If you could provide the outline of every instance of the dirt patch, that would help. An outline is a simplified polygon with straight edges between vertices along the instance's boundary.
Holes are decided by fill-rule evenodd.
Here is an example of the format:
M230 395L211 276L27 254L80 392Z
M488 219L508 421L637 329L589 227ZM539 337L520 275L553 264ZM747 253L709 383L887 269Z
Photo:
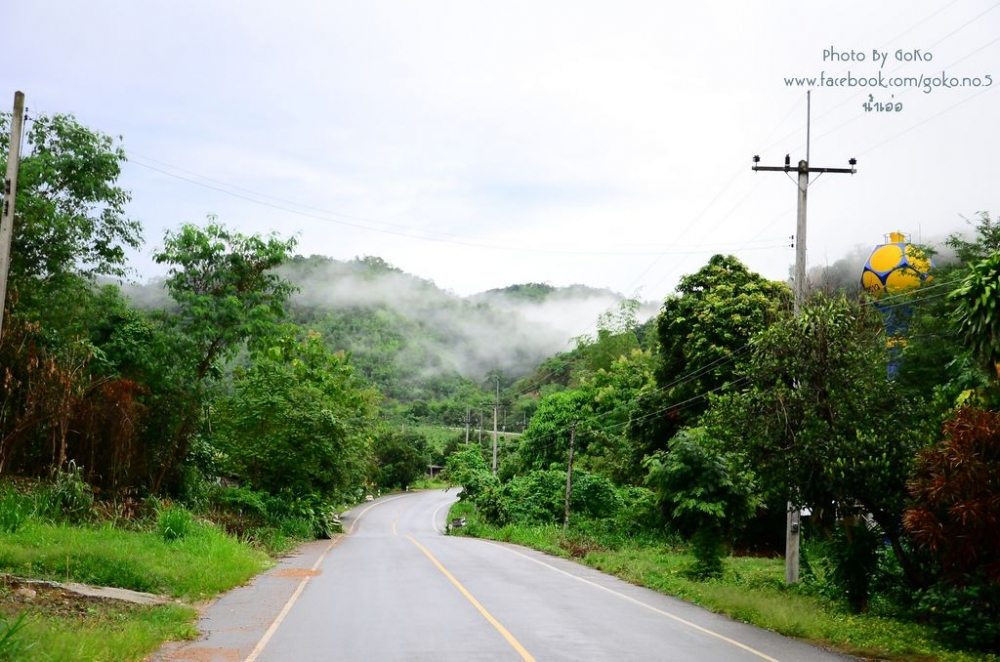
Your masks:
M184 650L171 653L167 655L166 660L181 662L234 662L241 659L240 652L234 649L222 648L194 647L196 648L185 648Z
M560 548L567 552L571 558L582 558L591 553L605 551L604 548L595 542L583 539L569 538L564 538L559 540L558 544Z
M305 569L289 568L287 569L279 570L271 573L273 577L292 578L301 578L317 576L323 573L319 570Z
M0 577L0 612L11 617L26 611L47 616L78 620L92 619L97 615L107 612L120 613L142 608L138 605L111 599L89 595L82 595L53 584L38 582L20 581L16 578Z

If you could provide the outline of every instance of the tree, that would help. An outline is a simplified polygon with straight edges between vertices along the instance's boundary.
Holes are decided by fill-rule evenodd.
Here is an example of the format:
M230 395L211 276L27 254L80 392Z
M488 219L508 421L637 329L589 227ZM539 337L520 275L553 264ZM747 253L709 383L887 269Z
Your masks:
M283 316L285 302L294 287L271 270L287 260L296 242L292 239L283 240L273 234L265 238L244 235L227 229L210 218L211 222L204 229L187 223L176 233L166 233L164 248L153 255L157 263L172 264L165 286L179 307L172 321L186 342L179 359L191 368L192 397L187 414L172 433L172 447L162 461L162 468L153 485L154 491L159 491L165 478L183 462L201 410L201 389L207 377L218 370L221 362L231 357L249 340L268 336L274 332L276 321Z
M406 488L420 477L426 474L429 461L429 455L426 438L421 434L413 432L387 431L375 437L373 448L376 466L377 484L387 488Z
M967 223L974 226L974 235L971 240L958 233L954 233L947 238L946 245L952 249L962 265L967 266L980 261L999 251L1000 251L1000 220L993 220L987 212L978 212L976 222L966 218Z
M948 297L958 305L955 312L958 331L977 357L988 366L993 367L996 372L996 377L1000 380L1000 249L991 255L972 264L956 290Z
M900 521L906 498L905 483L917 448L924 442L919 435L906 433L914 426L909 404L887 376L887 356L880 315L871 306L839 296L816 295L806 303L799 317L783 317L753 340L747 364L740 371L749 384L743 391L716 398L706 421L710 429L746 456L746 462L779 499L813 509L815 518L872 516L891 544L909 580L916 586L921 581L902 545Z
M617 311L606 311L597 318L597 337L581 336L576 338L577 348L583 359L587 371L591 373L609 368L614 361L623 356L627 356L634 350L639 348L639 342L635 332L638 327L637 314L640 304L637 299L625 299L619 305Z
M378 394L357 377L344 355L329 353L316 333L301 340L286 337L278 343L255 352L251 366L235 372L233 394L219 398L216 404L211 441L222 454L221 465L228 474L246 482L251 488L272 494L287 493L296 497L318 494L325 497L336 496L363 484L374 466L370 448L377 420Z
M665 449L668 442L681 428L695 423L707 406L706 394L719 391L732 381L750 339L769 324L791 301L790 290L783 284L770 281L750 271L733 256L714 255L698 272L682 277L676 294L667 298L657 320L657 335L659 343L659 361L655 371L657 389L648 389L641 396L639 414L631 425L630 434L636 441L634 463L637 467L645 455Z
M19 172L10 277L11 285L36 302L44 301L46 291L69 274L125 276L125 248L139 248L142 240L140 222L126 218L125 209L131 195L116 184L125 159L124 150L110 137L82 126L70 114L32 117ZM0 115L0 145L7 154L10 117L9 113ZM0 162L0 167L6 168L5 156Z
M721 575L724 535L749 518L757 504L751 486L727 455L718 451L716 441L709 438L705 428L685 428L672 438L668 449L649 456L643 464L648 473L646 482L654 491L667 519L684 534L692 537L697 564L693 574L704 577Z

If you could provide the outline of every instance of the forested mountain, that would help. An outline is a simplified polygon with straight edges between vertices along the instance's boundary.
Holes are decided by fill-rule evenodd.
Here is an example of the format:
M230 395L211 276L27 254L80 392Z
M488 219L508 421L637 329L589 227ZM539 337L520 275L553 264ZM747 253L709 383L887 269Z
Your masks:
M494 375L499 376L502 388L529 374L551 356L574 349L578 337L592 332L598 316L617 307L625 297L612 291L580 285L564 287L533 283L512 285L463 298L417 276L406 273L375 256L345 261L315 255L295 257L276 271L298 288L287 305L291 321L319 332L331 350L347 352L356 371L379 387L390 409L399 414L449 423L464 420L467 410L478 405L485 395L481 387L492 389ZM166 307L171 303L159 281L126 290L135 304L154 308ZM655 304L647 304L639 314L646 318L655 312Z
M618 305L624 297L614 292L581 286L559 288L544 284L516 285L463 298L414 275L402 271L373 256L344 262L321 256L299 257L282 267L279 272L300 288L290 301L292 320L321 332L331 349L348 351L357 370L378 385L390 403L406 403L419 418L432 412L440 422L457 422L465 418L467 409L482 400L481 385L499 375L502 387L527 374L552 355L572 349L576 337L586 333L601 313Z

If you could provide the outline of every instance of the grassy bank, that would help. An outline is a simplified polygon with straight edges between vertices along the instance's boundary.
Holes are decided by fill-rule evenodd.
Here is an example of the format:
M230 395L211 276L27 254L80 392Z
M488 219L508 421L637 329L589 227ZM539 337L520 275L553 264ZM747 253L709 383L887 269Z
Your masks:
M628 539L619 535L573 530L564 532L561 526L517 526L495 527L484 524L470 505L460 502L453 507L450 518L466 517L467 526L451 533L514 543L576 561L664 594L675 596L708 609L760 627L860 657L881 660L910 660L950 662L997 661L998 657L954 650L940 642L930 627L896 618L876 604L869 614L851 614L845 605L825 597L807 582L790 586L784 583L783 559L732 557L726 559L723 577L708 581L690 579L688 571L695 559L680 545L664 539Z
M273 563L268 555L223 533L211 524L193 521L181 532L157 530L124 530L105 524L68 525L28 516L14 531L6 530L0 538L0 572L12 577L0 583L0 660L138 660L156 649L165 641L197 637L193 624L198 612L190 605L244 583ZM14 578L28 578L114 587L175 597L173 604L142 606L116 601L82 597L56 587L22 586Z

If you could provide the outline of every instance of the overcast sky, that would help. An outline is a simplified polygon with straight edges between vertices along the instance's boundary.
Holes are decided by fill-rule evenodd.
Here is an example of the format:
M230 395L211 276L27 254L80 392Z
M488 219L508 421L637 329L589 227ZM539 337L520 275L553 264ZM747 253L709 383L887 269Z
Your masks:
M149 257L166 230L216 214L223 223L247 233L297 234L300 252L344 259L371 254L462 295L520 282L580 283L659 300L716 252L732 253L769 278L785 279L794 260L796 186L785 173L751 172L754 153L768 166L806 157L806 89L812 89L811 159L813 167L844 167L857 156L857 175L823 174L809 188L808 264L831 263L857 245L875 245L893 229L927 241L958 229L979 210L1000 213L1000 3L988 0L698 2L547 0L461 1L233 0L6 0L1 16L5 64L0 75L0 103L8 109L15 90L23 90L30 113L71 113L90 128L121 137L129 158L121 182L134 195L129 210L145 227L146 249L132 260L144 279L159 273ZM941 79L954 87L860 87L862 80ZM849 85L785 84L788 78L822 75ZM874 101L903 104L898 112L865 111L870 93Z

